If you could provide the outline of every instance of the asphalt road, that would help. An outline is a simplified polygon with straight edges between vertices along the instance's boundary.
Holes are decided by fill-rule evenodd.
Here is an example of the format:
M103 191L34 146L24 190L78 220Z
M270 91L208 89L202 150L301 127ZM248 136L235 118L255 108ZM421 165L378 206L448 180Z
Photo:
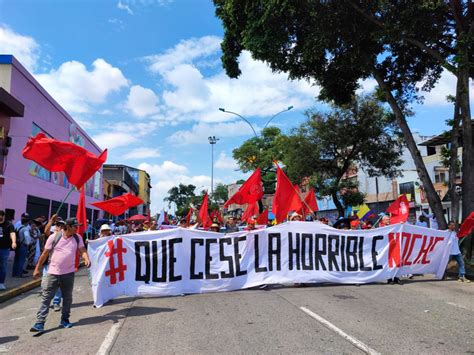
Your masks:
M70 354L98 354L217 353L313 353L444 353L457 354L474 353L474 284L461 284L454 280L436 281L426 277L407 282L403 285L387 285L377 284L357 286L324 285L300 288L276 286L266 290L256 290L162 298L120 298L99 309L93 308L91 294L86 273L82 270L76 277L75 292L71 320L75 325L70 329L58 329L60 313L51 312L46 325L47 332L38 337L33 337L29 330L34 321L39 302L39 288L0 305L0 352L19 354L63 353Z

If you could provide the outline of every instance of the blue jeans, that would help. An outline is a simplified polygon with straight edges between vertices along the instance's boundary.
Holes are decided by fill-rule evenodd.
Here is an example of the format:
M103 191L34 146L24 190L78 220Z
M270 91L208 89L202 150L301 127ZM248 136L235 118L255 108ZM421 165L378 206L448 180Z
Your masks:
M452 255L452 256L456 261L458 264L459 273L459 277L463 277L465 274L465 267L462 254L458 254L456 255Z
M17 247L15 250L15 255L13 267L12 277L22 277L24 268L24 263L25 265L28 250L28 246L22 245Z
M10 251L10 249L0 249L0 284L4 284L6 276L7 270L7 264Z
M59 286L53 298L53 305L60 305L62 296L61 289ZM42 279L44 283L47 275L48 268L48 264L47 264L43 266L43 274Z

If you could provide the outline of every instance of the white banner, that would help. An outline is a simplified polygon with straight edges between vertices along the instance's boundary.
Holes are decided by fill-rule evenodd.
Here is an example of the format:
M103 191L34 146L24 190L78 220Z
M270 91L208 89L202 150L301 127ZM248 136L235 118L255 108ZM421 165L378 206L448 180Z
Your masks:
M117 237L102 238L89 242L89 254L91 261L92 288L95 306L99 307L109 300L122 295L134 296L143 295L170 296L174 295L234 290L269 284L296 283L355 283L386 282L387 279L406 274L434 274L441 279L448 261L451 247L449 232L402 224L365 231L339 230L317 222L289 222L265 229L225 234L180 228L167 230L145 232Z

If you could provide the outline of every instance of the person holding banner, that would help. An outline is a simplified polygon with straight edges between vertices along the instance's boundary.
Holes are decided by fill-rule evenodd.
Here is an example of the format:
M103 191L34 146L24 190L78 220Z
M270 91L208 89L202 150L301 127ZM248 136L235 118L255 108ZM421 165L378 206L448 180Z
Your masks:
M451 249L450 258L454 258L457 262L459 271L458 276L458 282L470 283L470 280L465 277L465 267L462 254L459 247L458 238L457 234L455 230L455 222L452 220L450 220L448 226L448 230L451 232L450 237L452 245Z

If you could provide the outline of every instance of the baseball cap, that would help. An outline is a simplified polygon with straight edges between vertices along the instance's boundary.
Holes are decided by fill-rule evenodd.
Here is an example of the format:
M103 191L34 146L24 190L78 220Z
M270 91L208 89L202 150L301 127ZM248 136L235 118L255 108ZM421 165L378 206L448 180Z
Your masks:
M21 216L22 219L29 219L30 217L30 215L29 214L25 212L25 214L24 212Z
M110 226L107 224L103 224L102 226L101 224L100 231L108 230L111 230Z
M78 218L69 218L68 220L67 218L65 222L66 226L81 226L83 225L79 223L77 219Z

